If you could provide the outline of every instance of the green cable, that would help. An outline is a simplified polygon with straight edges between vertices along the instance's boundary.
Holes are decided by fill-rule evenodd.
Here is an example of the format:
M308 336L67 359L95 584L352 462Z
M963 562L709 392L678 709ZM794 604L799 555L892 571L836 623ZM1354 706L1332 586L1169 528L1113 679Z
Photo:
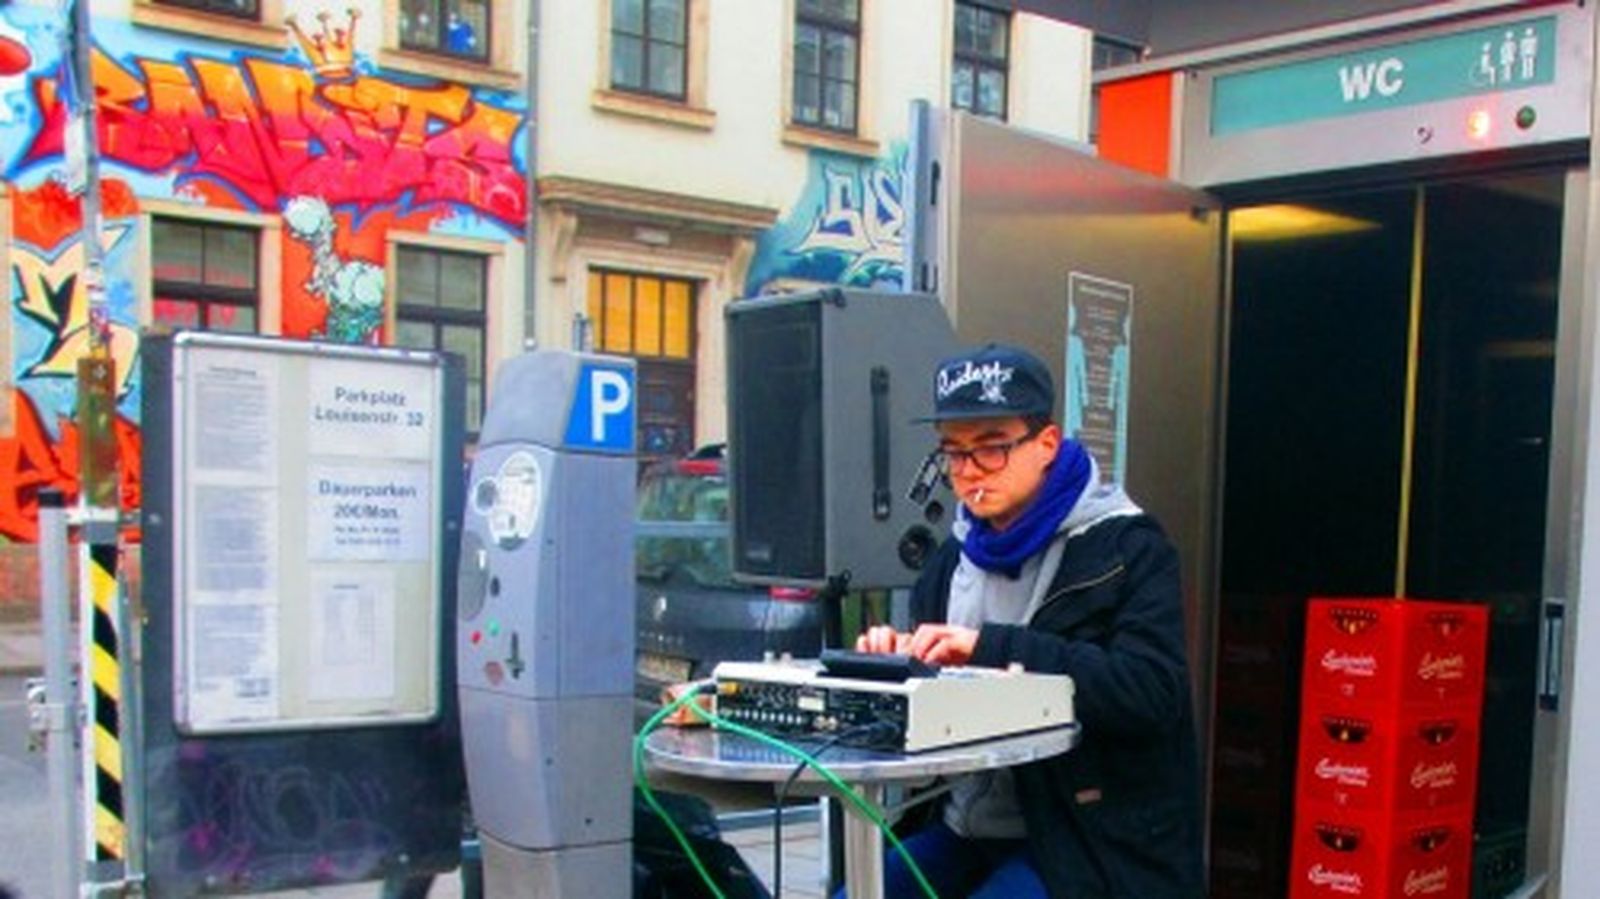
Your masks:
M646 738L661 722L687 704L697 710L699 706L691 702L700 694L700 689L690 689L672 703L659 710L648 720L635 737L633 743L633 757L635 784L640 790L649 806L664 823L676 841L687 855L696 871L712 892L716 899L726 899L726 895L719 888L689 841L658 801L648 784L645 774L644 755Z
M840 793L842 798L846 800L879 829L899 854L929 899L938 899L938 895L885 819L852 788L815 757L788 743L721 717L694 704L688 707L694 714L717 727L755 740L799 759L822 777Z
M721 717L690 701L701 693L692 689L653 715L634 738L634 758L635 780L650 807L660 816L690 859L697 872L718 899L726 899L685 837L658 803L649 787L644 774L644 750L646 738L666 718L686 705L697 716L718 728L750 738L797 758L827 781L854 807L877 827L891 843L929 899L939 899L938 895L888 822L850 786L812 755L788 743Z

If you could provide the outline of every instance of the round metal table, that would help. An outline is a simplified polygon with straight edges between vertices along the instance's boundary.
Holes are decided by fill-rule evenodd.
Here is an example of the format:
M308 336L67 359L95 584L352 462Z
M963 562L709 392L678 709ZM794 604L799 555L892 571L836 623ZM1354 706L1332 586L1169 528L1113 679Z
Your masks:
M1081 730L1075 724L1006 737L909 754L879 752L832 745L819 760L844 782L858 787L864 799L881 811L887 784L1013 766L1062 754L1076 745ZM789 779L800 759L752 739L707 728L660 728L646 737L646 764L666 772L712 780L781 783ZM845 884L849 899L881 899L883 892L883 838L876 825L862 815L851 813L844 818ZM827 783L808 766L796 780L799 784ZM799 748L813 753L819 741L791 741Z

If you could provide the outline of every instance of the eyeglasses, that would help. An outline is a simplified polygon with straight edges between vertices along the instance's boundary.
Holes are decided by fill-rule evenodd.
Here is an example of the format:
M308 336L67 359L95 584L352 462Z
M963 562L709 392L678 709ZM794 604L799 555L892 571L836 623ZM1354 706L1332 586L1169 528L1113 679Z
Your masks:
M934 451L934 455L939 461L944 474L948 474L958 470L969 461L982 473L990 474L1000 471L1008 465L1011 452L1018 447L1035 438L1043 430L1038 428L1030 428L1026 433L1014 440L1006 442L982 445L968 450L951 449L942 447Z

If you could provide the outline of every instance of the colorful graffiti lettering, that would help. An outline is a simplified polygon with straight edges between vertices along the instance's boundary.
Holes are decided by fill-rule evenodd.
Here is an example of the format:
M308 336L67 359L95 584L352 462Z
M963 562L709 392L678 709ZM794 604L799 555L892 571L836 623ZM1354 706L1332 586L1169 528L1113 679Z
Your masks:
M43 378L73 380L77 362L88 350L90 321L88 289L82 276L86 255L80 230L79 203L58 182L48 181L33 190L17 193L13 203L13 242L10 257L15 309L30 326L19 335L18 381ZM111 347L117 368L119 397L127 393L133 374L138 338L133 316L131 294L119 283L111 286ZM135 200L124 184L110 180L101 193L107 219L99 236L109 262L122 263ZM58 405L50 411L63 415L69 410Z
M84 254L79 203L57 181L46 181L36 188L13 195L11 266L18 388L8 392L13 412L13 430L0 440L0 537L30 541L37 537L37 493L46 488L60 489L72 500L78 491L79 432L72 418L77 360L85 354L89 324L88 293L82 278ZM118 395L127 398L134 389L138 338L133 322L131 294L120 280L110 284L112 349L116 364ZM102 205L108 217L101 236L110 272L125 266L135 200L125 184L111 179L102 188ZM120 471L120 499L125 509L136 509L140 500L139 429L129 417L118 415L115 425Z
M180 206L251 213L237 227L258 228L261 214L281 217L281 242L259 244L261 263L276 259L279 270L262 270L261 318L275 307L279 334L374 344L382 335L387 285L384 264L391 229L423 234L443 226L456 236L519 241L526 233L528 174L518 146L528 121L516 95L402 74L385 73L355 50L353 10L348 21L330 29L331 16L319 15L320 34L290 24L299 48L274 57L201 39L173 40L111 18L98 25L92 59L103 189L106 309L118 376L118 440L123 453L123 501L137 504L140 300L160 248L141 230L149 215L185 215ZM15 422L0 422L0 539L33 540L37 493L46 485L76 491L75 368L87 348L90 322L79 199L64 188L66 110L60 80L61 10L41 3L0 4L0 172L9 187L12 223L8 255L10 341L0 400L15 408Z
M766 292L773 284L788 281L839 283L860 286L899 282L902 273L906 218L904 203L905 153L901 150L884 159L856 162L829 154L815 153L806 190L787 218L761 236L746 286L750 294Z
M412 85L372 76L359 76L349 83L320 83L305 68L252 56L237 63L189 54L175 63L138 57L127 68L97 49L93 56L101 153L105 158L150 173L181 168L179 181L206 177L223 183L260 209L276 210L287 197L315 196L331 204L351 203L362 209L385 203L438 201L468 206L510 226L521 226L527 211L526 181L516 164L512 142L523 121L519 113L480 102L461 84ZM43 123L18 164L18 169L61 155L66 111L54 79L40 77L33 87Z
M875 274L883 268L898 266L901 259L905 218L898 174L880 167L865 172L824 166L825 201L806 237L792 252L799 254L830 251L850 258L849 265L838 279L853 284L857 279Z
M0 125L10 124L16 119L16 111L10 98L13 93L20 94L25 90L27 72L36 62L33 52L28 48L28 33L0 16Z
M31 56L26 46L8 37L0 36L0 76L16 75L26 70L31 62Z
M56 423L59 436L53 439L45 424L45 419L23 392L14 391L15 432L10 437L0 438L0 537L31 542L37 539L37 508L39 491L50 488L61 490L72 502L78 491L79 439L77 426L68 418L59 418ZM120 501L125 510L138 509L142 491L139 466L141 437L137 425L119 415L115 423L119 467Z
M35 252L20 243L13 252L13 272L19 291L16 303L18 311L44 326L49 332L49 343L42 357L23 371L23 377L74 377L78 359L87 353L90 340L90 324L88 291L81 275L85 265L85 249L80 239L58 245L54 252ZM109 324L113 357L117 361L118 395L125 392L131 375L138 342L137 331L125 324L114 321ZM107 251L116 246L128 232L130 224L118 222L108 224L100 238Z

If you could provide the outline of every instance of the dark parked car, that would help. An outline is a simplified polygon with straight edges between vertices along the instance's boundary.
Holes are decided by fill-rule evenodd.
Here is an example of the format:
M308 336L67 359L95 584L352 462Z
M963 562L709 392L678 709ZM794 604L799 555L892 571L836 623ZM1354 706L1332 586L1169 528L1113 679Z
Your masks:
M814 591L780 587L757 587L732 580L728 488L721 447L710 447L684 459L656 464L646 469L639 484L636 530L637 697L643 709L658 706L660 689L667 684L707 676L719 660L760 660L766 652L815 657L821 642L821 623Z

